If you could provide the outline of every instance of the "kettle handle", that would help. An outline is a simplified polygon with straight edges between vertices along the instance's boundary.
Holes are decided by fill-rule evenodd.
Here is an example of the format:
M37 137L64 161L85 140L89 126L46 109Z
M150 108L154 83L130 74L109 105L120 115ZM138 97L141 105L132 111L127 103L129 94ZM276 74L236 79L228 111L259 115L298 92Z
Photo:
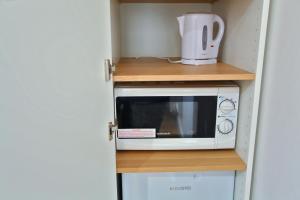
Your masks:
M215 15L214 22L217 22L219 25L219 31L215 39L213 40L213 44L215 44L215 45L221 42L222 38L224 34L225 28L224 22L221 17L220 17L217 15Z

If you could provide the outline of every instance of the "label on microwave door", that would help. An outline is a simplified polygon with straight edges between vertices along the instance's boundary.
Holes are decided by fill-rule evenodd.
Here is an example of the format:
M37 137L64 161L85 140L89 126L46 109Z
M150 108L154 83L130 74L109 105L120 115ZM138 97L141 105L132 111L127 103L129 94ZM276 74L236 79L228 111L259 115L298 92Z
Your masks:
M133 138L156 138L156 129L118 129L118 138L122 139Z

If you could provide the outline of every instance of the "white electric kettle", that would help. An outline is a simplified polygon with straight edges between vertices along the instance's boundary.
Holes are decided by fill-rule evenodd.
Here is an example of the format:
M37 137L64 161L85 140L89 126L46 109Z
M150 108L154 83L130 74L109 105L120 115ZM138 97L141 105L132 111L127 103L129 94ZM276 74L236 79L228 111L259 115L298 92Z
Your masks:
M179 28L182 39L182 63L185 64L197 65L206 64L212 64L217 62L217 59L220 43L224 34L224 28L225 30L224 21L217 15L213 14L191 13L177 18L179 23ZM219 30L217 35L215 39L213 37L213 26L216 21L219 25Z

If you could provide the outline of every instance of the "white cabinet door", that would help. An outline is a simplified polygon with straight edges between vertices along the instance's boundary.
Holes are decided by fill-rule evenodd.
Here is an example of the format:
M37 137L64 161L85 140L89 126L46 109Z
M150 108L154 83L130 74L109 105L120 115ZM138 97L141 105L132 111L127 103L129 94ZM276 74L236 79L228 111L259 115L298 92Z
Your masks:
M114 143L108 139L107 123L113 120L112 83L104 81L104 58L111 58L110 7L110 0L0 0L0 151L0 199L15 200L116 200L115 156Z

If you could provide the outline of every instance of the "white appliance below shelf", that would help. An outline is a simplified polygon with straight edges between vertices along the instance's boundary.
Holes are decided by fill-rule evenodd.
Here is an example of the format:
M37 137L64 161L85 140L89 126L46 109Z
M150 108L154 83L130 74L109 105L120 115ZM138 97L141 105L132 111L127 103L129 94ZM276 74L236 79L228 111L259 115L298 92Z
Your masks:
M169 199L176 200L201 200L199 199L208 200L233 200L235 171L219 171L217 172L186 173L130 173L122 174L122 192L123 200L156 200L160 199L169 200Z

